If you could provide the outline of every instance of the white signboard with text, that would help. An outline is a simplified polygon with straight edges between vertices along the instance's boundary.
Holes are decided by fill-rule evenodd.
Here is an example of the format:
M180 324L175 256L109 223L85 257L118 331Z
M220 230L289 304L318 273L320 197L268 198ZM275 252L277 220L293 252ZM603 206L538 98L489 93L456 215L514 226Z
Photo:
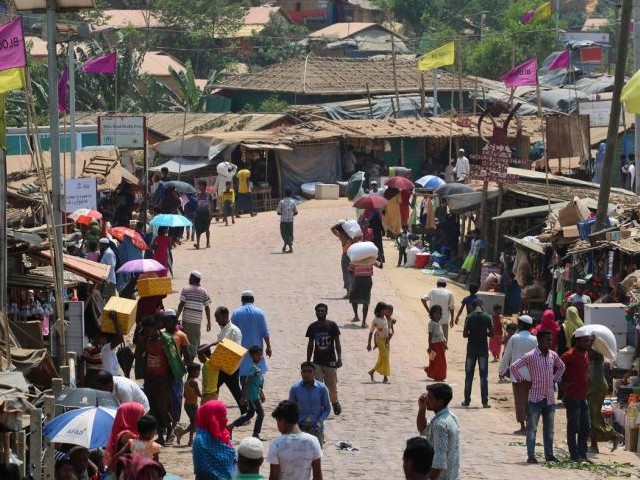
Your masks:
M65 211L68 213L72 213L80 208L97 209L97 184L95 178L77 178L73 179L65 179Z
M146 117L142 116L134 116L113 115L109 116L98 116L98 133L100 145L114 145L120 148L139 149L144 149L146 142Z
M608 126L609 124L612 100L605 100L587 101L581 100L578 104L578 110L580 115L588 115L590 120L590 127L599 127ZM619 125L624 125L624 119L622 109Z

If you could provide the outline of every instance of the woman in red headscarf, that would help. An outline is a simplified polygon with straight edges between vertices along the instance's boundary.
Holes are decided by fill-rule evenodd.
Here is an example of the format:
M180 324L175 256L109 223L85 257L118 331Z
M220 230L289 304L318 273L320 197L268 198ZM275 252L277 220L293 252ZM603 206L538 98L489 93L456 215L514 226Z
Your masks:
M544 311L542 318L541 323L532 329L531 330L531 334L536 335L539 331L544 330L550 331L552 334L552 344L551 348L555 351L557 351L559 336L561 329L560 325L556 321L554 312L549 309Z
M127 402L122 404L118 407L105 452L103 462L108 468L110 472L116 472L117 454L121 445L125 444L129 439L138 439L138 433L137 426L138 420L146 413L144 408L139 402Z
M196 434L192 448L194 471L196 480L232 480L236 467L236 452L230 441L230 434L227 428L227 408L223 402L216 400L211 400L201 405L197 412L195 420Z

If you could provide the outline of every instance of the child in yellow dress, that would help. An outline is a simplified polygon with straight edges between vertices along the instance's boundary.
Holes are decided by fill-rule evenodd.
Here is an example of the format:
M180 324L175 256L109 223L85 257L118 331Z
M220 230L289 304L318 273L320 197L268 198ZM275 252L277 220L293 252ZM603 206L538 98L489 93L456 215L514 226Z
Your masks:
M198 357L202 365L202 394L201 405L210 400L218 400L218 385L219 369L212 364L212 355L210 346L205 345L198 348Z

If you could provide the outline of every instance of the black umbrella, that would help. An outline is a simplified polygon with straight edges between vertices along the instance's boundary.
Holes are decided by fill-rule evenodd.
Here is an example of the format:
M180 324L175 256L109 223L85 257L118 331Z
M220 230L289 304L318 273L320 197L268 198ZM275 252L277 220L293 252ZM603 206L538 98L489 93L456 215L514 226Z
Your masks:
M117 408L119 406L119 402L111 392L107 392L90 388L65 388L56 400L56 404L68 408L97 407L113 407Z
M182 181L176 181L167 181L162 183L166 187L172 186L176 188L180 192L188 194L198 193L194 186L186 182Z
M459 183L447 183L437 188L436 192L438 195L445 196L467 193L470 193L476 191L470 186L465 184Z

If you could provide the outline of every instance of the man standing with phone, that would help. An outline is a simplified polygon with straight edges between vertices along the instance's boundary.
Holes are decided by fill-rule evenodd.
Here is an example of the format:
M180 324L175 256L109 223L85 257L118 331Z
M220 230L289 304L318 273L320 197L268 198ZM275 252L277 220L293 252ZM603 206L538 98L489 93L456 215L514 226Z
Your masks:
M309 325L306 334L308 338L307 353L307 361L310 362L313 356L313 362L316 367L316 379L327 386L334 413L336 415L340 415L341 411L341 406L338 399L337 382L337 369L342 366L341 354L340 333L339 328L335 322L327 319L328 308L326 304L320 303L315 308L317 320Z

